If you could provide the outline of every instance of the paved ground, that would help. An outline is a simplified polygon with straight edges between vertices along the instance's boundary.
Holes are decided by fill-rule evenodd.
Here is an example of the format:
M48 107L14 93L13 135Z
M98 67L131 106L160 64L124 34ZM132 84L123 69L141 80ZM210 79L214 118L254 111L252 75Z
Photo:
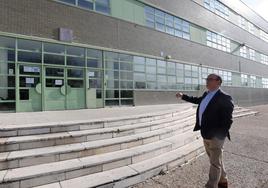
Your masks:
M264 106L259 106L250 108L261 112L256 116L247 117L236 119L232 127L231 132L232 142L226 141L225 146L224 159L225 165L229 178L230 188L268 188L268 105ZM203 155L196 160L182 167L179 167L164 175L155 177L144 183L138 184L135 188L203 188L208 176L208 167L209 165L207 155Z

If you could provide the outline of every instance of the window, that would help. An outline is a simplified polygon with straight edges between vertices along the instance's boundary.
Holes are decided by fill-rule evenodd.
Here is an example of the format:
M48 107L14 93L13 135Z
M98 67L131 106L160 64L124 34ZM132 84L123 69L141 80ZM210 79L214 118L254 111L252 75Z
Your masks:
M151 28L155 28L155 15L154 17L155 13L154 14L155 9L154 8L147 6L145 6L145 13L146 21L146 25Z
M165 17L166 21L165 24L166 22L166 32L169 34L174 35L174 17L168 14L167 13Z
M227 7L218 1L216 0L204 0L204 2L205 8L206 8L220 16L226 19L230 18L229 17L229 11L228 7Z
M41 42L26 40L18 40L18 61L24 62L35 63L41 63L42 56L41 51Z
M93 1L94 0L78 0L78 6L80 6L80 7L88 9L93 10L93 6L94 8L93 3L94 5Z
M190 23L186 21L174 16L157 9L153 9L155 8L149 6L145 6L146 25L151 28L154 28L159 31L168 33L168 34L189 40L190 38Z
M246 25L247 21L246 21L244 17L243 19L243 17L239 15L238 19L239 17L239 26L244 29L246 29Z
M255 50L251 49L249 49L249 58L254 61L255 61Z
M222 36L217 34L210 31L208 31L206 32L207 36L207 46L211 46L210 47L218 49L226 52L230 52L230 40Z
M99 12L106 14L110 14L110 1L108 0L95 0L95 9L98 13Z
M251 74L250 78L250 82L249 86L255 88L256 86L256 76L252 76Z
M268 88L268 78L262 78L262 87L264 88Z
M268 65L268 56L263 54L261 54L261 63L264 64Z
M110 14L110 0L58 0L65 3L66 3L83 8L85 9L92 10L102 13L106 14Z
M256 28L252 23L248 22L248 27L249 25L248 31L253 34L254 34L254 33L256 29Z
M265 31L260 30L260 35L261 39L267 42L268 42L268 33L264 32Z
M156 30L158 30L164 32L165 32L165 13L162 11L156 9L155 12L155 22Z
M241 85L244 86L248 86L248 75L242 74L241 75Z
M240 56L246 58L247 58L247 48L248 47L244 46L240 48Z

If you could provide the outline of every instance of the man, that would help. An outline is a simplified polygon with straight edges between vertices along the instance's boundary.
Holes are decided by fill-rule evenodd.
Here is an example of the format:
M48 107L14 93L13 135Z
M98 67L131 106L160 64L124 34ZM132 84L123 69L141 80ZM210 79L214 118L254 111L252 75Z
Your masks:
M207 90L202 97L196 97L188 96L182 93L177 93L176 97L191 103L198 104L196 115L196 124L193 131L201 130L201 134L203 138L205 149L210 161L209 179L205 186L207 188L228 188L228 182L222 159L224 142L226 137L230 138L229 130L233 121L232 120L232 113L234 108L231 97L220 89L222 82L222 78L218 75L214 74L210 74L206 80L206 84Z

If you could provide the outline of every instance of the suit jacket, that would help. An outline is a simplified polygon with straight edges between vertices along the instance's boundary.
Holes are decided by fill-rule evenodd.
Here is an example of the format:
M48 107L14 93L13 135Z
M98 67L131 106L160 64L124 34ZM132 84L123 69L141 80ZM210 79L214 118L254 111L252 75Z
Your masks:
M195 97L189 96L184 94L182 97L183 100L196 104L198 104L198 106L196 114L196 123L194 128L194 132L195 131L201 130L201 134L204 139L211 139L214 137L216 137L220 139L224 139L227 135L230 141L230 135L229 130L233 121L232 118L232 114L234 106L232 100L231 96L225 93L221 90L219 89L215 94L208 104L205 110L202 115L202 119L201 126L199 124L199 120L198 115L200 104L202 100L207 94L207 92L206 92L201 96L203 97Z

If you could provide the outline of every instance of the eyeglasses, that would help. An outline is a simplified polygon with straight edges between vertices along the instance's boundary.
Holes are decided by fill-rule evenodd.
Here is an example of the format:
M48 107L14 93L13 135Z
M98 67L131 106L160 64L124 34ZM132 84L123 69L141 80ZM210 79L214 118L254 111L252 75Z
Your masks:
M212 78L208 78L204 80L208 81L207 82L215 80L219 80L218 79Z

